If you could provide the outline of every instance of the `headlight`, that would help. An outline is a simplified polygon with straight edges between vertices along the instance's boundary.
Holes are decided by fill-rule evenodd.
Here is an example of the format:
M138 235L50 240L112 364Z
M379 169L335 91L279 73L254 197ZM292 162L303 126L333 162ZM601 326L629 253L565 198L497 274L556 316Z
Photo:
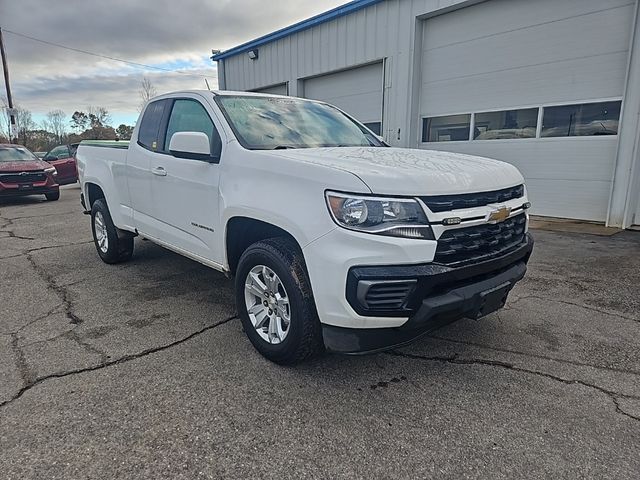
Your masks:
M372 197L352 195L333 192L327 192L326 196L328 207L335 222L342 227L352 230L375 234L406 238L423 239L434 239L432 231L423 210L417 201L413 199Z
M44 170L45 173L49 173L53 175L57 175L58 173L55 167L49 167Z

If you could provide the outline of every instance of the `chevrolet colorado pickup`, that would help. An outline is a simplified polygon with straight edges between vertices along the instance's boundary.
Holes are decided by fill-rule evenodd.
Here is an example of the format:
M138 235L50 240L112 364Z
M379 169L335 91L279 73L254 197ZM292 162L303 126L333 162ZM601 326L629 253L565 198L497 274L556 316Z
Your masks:
M322 102L296 98L239 92L181 91L154 98L144 107L130 142L80 144L77 154L84 210L89 213L97 254L107 263L124 262L132 257L135 236L139 236L234 277L238 313L249 340L260 353L281 365L299 362L325 349L345 353L373 352L407 343L424 333L463 317L479 318L501 308L514 284L523 278L534 243L528 232L528 203L522 175L511 165L494 160L459 154L389 147L360 123L337 108Z

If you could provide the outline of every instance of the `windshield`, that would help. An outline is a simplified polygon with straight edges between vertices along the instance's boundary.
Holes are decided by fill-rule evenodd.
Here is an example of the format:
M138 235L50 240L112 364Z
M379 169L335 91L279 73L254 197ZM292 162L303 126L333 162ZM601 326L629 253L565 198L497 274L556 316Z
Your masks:
M241 144L247 149L268 149L291 148L366 146L384 146L381 142L363 126L354 121L336 108L329 105L300 99L252 96L217 96L216 100Z
M38 158L27 149L21 146L14 146L2 145L0 148L0 162L8 162L31 161L38 160Z

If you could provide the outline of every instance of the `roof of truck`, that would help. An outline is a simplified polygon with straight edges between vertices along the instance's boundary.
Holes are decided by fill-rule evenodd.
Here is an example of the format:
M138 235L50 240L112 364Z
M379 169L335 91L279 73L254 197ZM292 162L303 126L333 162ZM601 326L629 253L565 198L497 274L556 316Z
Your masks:
M216 96L231 96L264 97L285 98L290 99L299 97L272 94L257 92L222 90L197 90L182 90L169 92L157 96L149 100L152 101L158 99L175 97L176 95L193 94L204 96L208 94ZM301 100L317 102L317 100L301 98Z
M237 91L227 90L217 90L212 93L222 96L266 96L281 97L284 95L269 94L267 93L257 92Z
M265 93L257 92L237 91L227 90L213 90L195 89L190 90L183 90L168 92L164 94L158 96L161 97L168 95L184 94L187 93L204 95L205 94L212 94L220 96L265 96L282 97L282 95L269 94Z

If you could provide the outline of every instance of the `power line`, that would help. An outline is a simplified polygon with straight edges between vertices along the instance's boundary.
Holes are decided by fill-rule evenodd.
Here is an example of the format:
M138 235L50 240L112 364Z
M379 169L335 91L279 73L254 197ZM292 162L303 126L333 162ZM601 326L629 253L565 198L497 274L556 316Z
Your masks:
M24 34L3 28L2 31L10 34L32 40L33 41L52 46L101 58L123 63L132 66L141 68L152 69L171 73L175 73L194 77L207 78L206 75L190 73L178 70L173 70L126 60L110 56L96 53L85 50L67 46L37 38Z

